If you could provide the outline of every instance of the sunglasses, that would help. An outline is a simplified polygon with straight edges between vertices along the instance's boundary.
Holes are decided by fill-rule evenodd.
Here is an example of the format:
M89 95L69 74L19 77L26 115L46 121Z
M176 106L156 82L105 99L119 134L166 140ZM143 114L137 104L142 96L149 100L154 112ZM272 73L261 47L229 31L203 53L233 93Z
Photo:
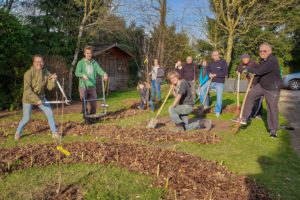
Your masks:
M259 50L259 53L267 53L267 50Z

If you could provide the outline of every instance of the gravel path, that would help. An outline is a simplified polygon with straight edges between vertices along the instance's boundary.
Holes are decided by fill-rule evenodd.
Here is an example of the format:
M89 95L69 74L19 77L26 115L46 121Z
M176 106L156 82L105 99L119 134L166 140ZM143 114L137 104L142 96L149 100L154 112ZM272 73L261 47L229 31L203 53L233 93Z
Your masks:
M281 93L279 107L280 113L282 113L287 120L288 121L288 125L289 127L293 127L295 129L289 131L291 135L291 143L294 149L300 158L300 91L296 91L282 90Z

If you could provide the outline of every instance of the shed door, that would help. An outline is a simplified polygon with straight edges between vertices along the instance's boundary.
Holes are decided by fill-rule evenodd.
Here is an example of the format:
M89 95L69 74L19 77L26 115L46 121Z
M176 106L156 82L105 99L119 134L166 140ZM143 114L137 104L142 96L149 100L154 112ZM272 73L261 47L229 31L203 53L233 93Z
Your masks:
M108 58L107 59L107 70L110 81L110 90L116 90L116 67L117 69L116 62L116 58L114 57L110 57Z

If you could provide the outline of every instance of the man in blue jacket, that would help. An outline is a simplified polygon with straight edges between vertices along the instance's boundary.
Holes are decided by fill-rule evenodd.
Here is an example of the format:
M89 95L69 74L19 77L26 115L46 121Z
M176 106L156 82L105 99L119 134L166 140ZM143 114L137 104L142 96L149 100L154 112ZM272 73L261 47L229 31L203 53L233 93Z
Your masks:
M211 89L215 89L216 91L217 100L215 108L215 113L217 117L219 117L222 111L222 97L224 88L225 78L228 74L228 66L225 60L221 59L220 57L220 53L217 51L213 51L212 54L212 58L213 60L208 64L208 68L207 68L209 75L209 76L212 81L211 85L210 86Z

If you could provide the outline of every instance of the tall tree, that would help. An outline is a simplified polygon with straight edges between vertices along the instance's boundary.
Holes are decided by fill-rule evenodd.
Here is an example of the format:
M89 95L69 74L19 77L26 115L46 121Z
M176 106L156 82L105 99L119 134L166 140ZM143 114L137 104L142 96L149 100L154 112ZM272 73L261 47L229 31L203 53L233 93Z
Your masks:
M232 52L235 38L239 36L244 35L252 29L256 27L263 27L269 25L280 25L286 23L286 18L283 17L283 13L291 9L296 4L297 0L285 0L281 1L277 0L266 0L262 1L254 0L210 0L211 8L215 15L215 18L218 24L218 27L225 32L227 37L225 53L225 59L229 65L231 61Z
M84 35L84 33L90 29L91 29L96 26L99 27L105 23L112 12L116 8L115 5L118 5L112 0L75 0L76 3L83 11L80 16L80 23L78 28L78 32L76 46L71 64L71 66L69 70L69 87L72 87L73 73L73 69L77 62L78 58L79 52L82 46L82 39ZM71 96L71 94L72 88L69 88L69 96Z
M165 53L165 40L166 24L167 6L167 0L156 0L158 4L158 6L153 5L153 7L159 14L159 24L157 28L158 32L158 36L157 47L156 56L159 61L159 62L161 65L165 65L164 55Z

